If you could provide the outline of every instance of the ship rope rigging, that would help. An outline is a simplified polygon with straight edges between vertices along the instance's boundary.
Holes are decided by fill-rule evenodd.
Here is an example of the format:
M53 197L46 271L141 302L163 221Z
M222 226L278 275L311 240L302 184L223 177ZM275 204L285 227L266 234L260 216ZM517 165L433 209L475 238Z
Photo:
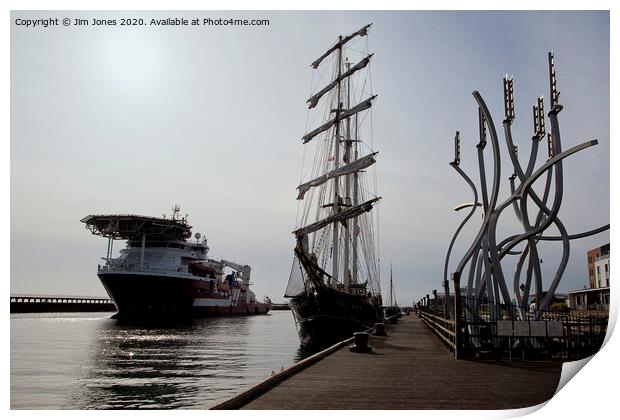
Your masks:
M366 31L370 25L347 37L341 37L327 53L313 64L311 85L312 89L307 102L309 109L306 118L306 134L302 139L304 146L300 176L296 228L297 248L285 296L290 297L313 288L310 270L330 285L336 287L362 285L373 295L380 294L378 239L378 212L370 211L377 200L377 180L372 123L372 103L376 96L372 92L372 82L370 68L374 53L369 52ZM360 39L365 39L363 49L359 49ZM313 265L315 269L307 270L305 265ZM331 73L330 81L324 76ZM371 172L372 178L368 179L367 172ZM331 71L322 69L329 66Z

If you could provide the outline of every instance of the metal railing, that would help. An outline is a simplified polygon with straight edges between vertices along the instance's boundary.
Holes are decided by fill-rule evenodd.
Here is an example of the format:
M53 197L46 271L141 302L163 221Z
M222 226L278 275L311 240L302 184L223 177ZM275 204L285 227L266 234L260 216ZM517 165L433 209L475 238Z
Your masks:
M602 345L607 331L608 313L602 312L595 314L572 310L540 311L515 305L497 304L484 299L462 297L460 301L460 313L445 316L443 302L439 300L430 300L427 305L418 305L416 312L422 320L458 357L471 358L550 359L575 360L587 357L596 353ZM453 301L451 307L455 307Z
M167 268L151 267L150 264L146 263L142 266L139 264L111 264L106 264L98 266L98 271L105 272L139 272L168 273L186 274L191 275L188 270L186 266L179 266L182 268L180 270L170 269L172 268Z
M449 347L454 351L456 348L456 332L455 321L444 318L443 315L439 316L427 311L420 311L418 314L428 327Z

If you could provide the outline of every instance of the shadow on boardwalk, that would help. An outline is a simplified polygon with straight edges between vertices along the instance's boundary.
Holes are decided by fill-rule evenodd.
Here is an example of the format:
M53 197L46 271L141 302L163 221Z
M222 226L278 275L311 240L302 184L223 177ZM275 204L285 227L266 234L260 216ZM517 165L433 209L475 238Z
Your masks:
M372 337L370 343L374 352L369 354L352 353L345 347L284 381L244 406L243 409L498 409L521 408L539 404L551 398L554 394L560 379L562 363L558 362L527 362L455 360L452 355L416 316L402 317L401 322L388 330L388 337Z

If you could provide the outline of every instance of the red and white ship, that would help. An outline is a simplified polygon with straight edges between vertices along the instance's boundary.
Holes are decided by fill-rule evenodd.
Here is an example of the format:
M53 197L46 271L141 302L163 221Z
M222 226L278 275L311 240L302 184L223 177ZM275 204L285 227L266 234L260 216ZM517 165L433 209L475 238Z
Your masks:
M93 234L108 238L108 247L104 265L99 265L97 274L110 297L119 309L116 317L121 319L186 318L212 316L267 314L272 306L269 297L259 303L250 288L250 266L236 263L222 259L212 259L207 256L209 249L206 238L201 239L200 233L195 233L195 240L191 239L191 228L186 217L179 217L179 206L175 206L171 218L161 218L133 215L89 215L81 220ZM126 240L126 246L117 258L112 258L114 240ZM233 270L229 275L224 272L227 267Z

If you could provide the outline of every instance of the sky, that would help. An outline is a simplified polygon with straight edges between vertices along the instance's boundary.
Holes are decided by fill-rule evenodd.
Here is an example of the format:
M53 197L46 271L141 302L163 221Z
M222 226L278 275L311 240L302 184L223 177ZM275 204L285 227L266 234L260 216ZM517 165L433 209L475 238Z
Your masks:
M600 143L565 160L564 200L559 216L570 234L592 229L610 222L610 109L609 12L377 12L55 12L11 12L11 181L11 292L105 296L95 272L108 242L89 233L79 219L89 214L126 213L160 216L178 203L193 227L208 238L212 256L251 264L254 293L282 302L292 260L300 168L312 71L310 64L338 39L372 21L368 42L374 55L371 65L374 92L378 95L372 115L378 174L380 251L384 297L392 261L398 302L408 305L441 285L446 249L463 215L452 210L457 205L471 200L470 190L448 163L453 159L453 132L461 130L462 168L476 180L477 107L471 91L480 91L500 128L503 117L502 76L514 75L517 116L512 133L521 151L528 151L532 132L531 107L542 94L548 107L547 52L553 50L563 110L559 116L564 149L594 138ZM145 19L175 17L271 19L268 27L67 27L29 28L15 25L15 19L55 17L119 19L128 15ZM558 290L563 293L587 285L586 251L609 242L609 232L571 242L571 259ZM544 282L548 285L562 254L560 244L540 244ZM453 266L465 252L477 229L476 217L463 231L453 250ZM502 134L499 141L503 156L501 202L508 197L507 180L511 173ZM499 227L500 237L521 231L508 212ZM545 160L546 144L541 144L539 165Z

